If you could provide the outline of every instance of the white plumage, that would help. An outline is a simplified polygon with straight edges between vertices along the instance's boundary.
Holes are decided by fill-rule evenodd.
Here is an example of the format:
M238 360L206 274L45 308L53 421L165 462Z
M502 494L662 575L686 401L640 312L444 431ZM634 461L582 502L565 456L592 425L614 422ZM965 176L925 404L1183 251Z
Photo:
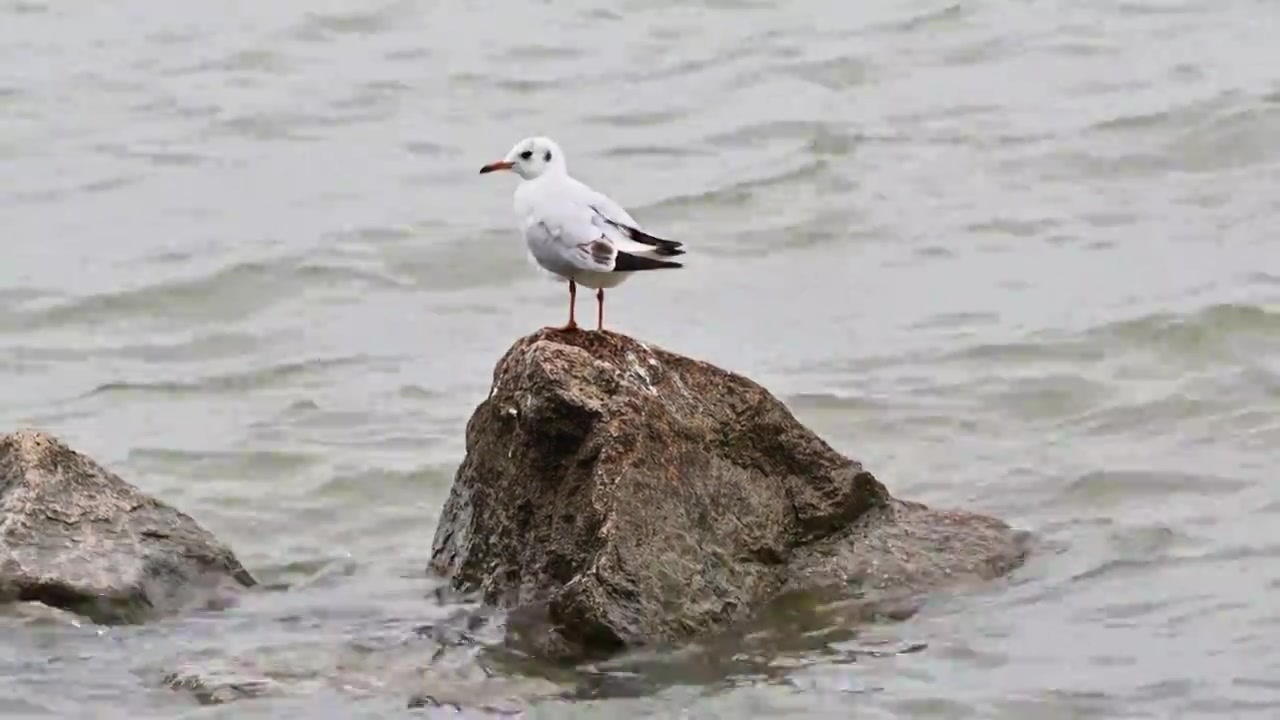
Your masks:
M566 160L559 146L547 137L532 137L519 141L503 160L483 166L481 173L510 169L523 179L514 194L514 210L529 252L540 266L568 281L570 292L570 319L565 329L576 327L574 305L577 284L596 289L599 310L597 330L603 328L603 290L617 286L638 271L683 267L680 263L663 259L683 254L682 243L658 238L646 233L629 213L612 199L568 175Z

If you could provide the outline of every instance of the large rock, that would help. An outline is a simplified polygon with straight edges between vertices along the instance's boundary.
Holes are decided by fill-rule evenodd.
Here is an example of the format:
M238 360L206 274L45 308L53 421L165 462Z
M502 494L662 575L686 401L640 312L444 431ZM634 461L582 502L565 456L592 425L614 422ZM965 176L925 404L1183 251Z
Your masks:
M31 430L0 436L0 602L36 601L105 623L133 622L198 605L222 604L238 589L256 584L229 549L183 513L143 493L50 435Z
M842 591L892 615L910 613L912 596L962 578L991 578L1014 568L1026 554L1021 536L999 520L964 512L943 512L895 499L861 464L838 453L800 423L767 390L742 376L611 333L544 330L518 340L497 364L490 393L467 425L466 450L435 535L431 567L462 591L481 591L486 602L512 610L512 639L547 656L567 661L606 656L628 648L679 641L727 627L785 591Z

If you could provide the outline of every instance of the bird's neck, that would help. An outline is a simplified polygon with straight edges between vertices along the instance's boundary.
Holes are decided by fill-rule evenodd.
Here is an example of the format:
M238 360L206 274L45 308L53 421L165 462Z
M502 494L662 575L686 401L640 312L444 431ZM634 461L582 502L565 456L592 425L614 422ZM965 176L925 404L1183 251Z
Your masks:
M557 165L550 165L546 167L543 172L536 176L533 180L564 178L568 176L567 169L563 164Z

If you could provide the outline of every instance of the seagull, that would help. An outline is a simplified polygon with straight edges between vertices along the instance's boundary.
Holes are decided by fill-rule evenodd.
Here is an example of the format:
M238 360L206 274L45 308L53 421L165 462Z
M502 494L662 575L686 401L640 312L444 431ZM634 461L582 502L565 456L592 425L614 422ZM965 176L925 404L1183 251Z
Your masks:
M577 284L595 289L598 306L596 330L603 330L604 289L618 286L635 272L684 267L681 263L662 259L683 254L682 243L656 237L645 232L626 210L613 200L568 175L565 154L551 138L538 136L522 139L514 145L503 160L483 165L480 174L509 169L523 179L514 192L514 210L529 251L540 266L568 281L570 301L568 322L561 330L578 328L574 314Z

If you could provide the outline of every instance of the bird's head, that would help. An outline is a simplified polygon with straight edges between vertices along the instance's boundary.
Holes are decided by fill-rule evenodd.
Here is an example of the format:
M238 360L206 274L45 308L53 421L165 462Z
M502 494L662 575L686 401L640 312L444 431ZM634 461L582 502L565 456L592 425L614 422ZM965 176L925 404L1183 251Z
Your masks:
M485 165L479 170L481 174L502 170L510 170L526 180L534 179L550 171L564 171L566 167L565 159L559 146L550 138L538 136L522 139L513 146L503 160Z

